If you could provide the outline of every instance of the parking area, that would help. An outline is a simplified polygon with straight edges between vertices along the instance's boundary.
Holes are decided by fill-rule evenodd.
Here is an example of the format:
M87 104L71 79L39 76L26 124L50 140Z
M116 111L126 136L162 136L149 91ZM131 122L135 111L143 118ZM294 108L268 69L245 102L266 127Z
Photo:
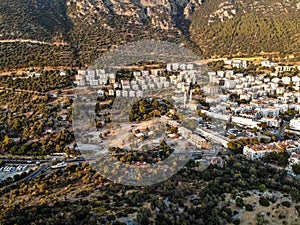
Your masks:
M33 168L27 165L7 165L0 167L0 181L7 179L8 177L12 177L12 179L14 175L23 173L24 172L28 172L28 171Z

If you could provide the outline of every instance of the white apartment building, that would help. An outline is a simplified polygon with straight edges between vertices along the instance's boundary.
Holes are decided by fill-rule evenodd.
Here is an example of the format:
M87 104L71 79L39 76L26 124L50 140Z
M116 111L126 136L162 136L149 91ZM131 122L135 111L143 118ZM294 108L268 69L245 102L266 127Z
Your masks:
M291 154L293 150L299 149L299 143L294 141L288 140L281 142L275 142L267 144L259 144L251 146L245 146L243 149L243 155L252 160L254 160L259 159L263 157L267 154L274 151L280 151L283 149L285 149Z
M162 83L166 82L166 77L160 77L160 82Z
M96 71L94 70L87 70L87 74L88 76L92 76L95 77L96 73Z
M234 75L234 71L232 70L229 70L225 71L225 77L229 78L233 76Z
M290 157L289 159L289 163L291 166L295 164L299 164L300 162L300 154L295 152L293 152Z
M278 117L265 117L261 119L260 122L266 122L267 124L267 126L272 127L274 127L279 128L281 123L281 119Z
M147 90L149 89L149 86L145 84L142 85L142 90L146 91Z
M114 96L115 91L112 89L110 89L109 92L109 96Z
M94 79L92 80L90 80L90 85L93 86L98 86L99 85L99 81Z
M276 63L268 61L262 61L261 64L261 66L266 67L271 67L276 65Z
M262 108L260 109L260 113L265 117L275 117L279 116L280 112L280 109L274 106L267 106L266 108Z
M186 64L180 64L180 69L182 70L186 70Z
M128 97L128 91L127 90L123 90L122 93L122 97Z
M232 116L231 118L233 123L239 124L245 126L252 128L257 127L258 127L258 123L260 123L252 120L252 119L240 117L238 116Z
M130 89L130 81L128 80L121 80L122 88L122 89L126 89L124 90L129 89Z
M278 87L276 90L276 94L281 95L285 93L285 87Z
M224 87L227 89L234 89L236 86L236 81L232 80L227 80L229 79L225 80Z
M121 97L122 96L121 91L122 90L116 90L116 97Z
M163 83L164 87L164 88L168 88L170 86L170 82L167 81Z
M129 93L129 97L133 98L136 97L136 92L132 90L130 90Z
M224 77L225 73L224 71L217 71L217 75L222 78Z
M290 125L291 129L298 131L300 131L300 118L296 118L298 119L293 119L290 121Z
M300 77L298 76L293 76L292 78L292 82L299 82L300 81Z
M142 70L141 73L142 76L149 76L149 71L145 70Z
M194 69L194 65L192 64L187 64L187 69L189 70L193 70Z
M100 90L97 91L98 96L104 96L105 92L104 91L100 89Z
M292 79L289 77L284 77L283 76L282 81L285 85L288 85L291 81Z

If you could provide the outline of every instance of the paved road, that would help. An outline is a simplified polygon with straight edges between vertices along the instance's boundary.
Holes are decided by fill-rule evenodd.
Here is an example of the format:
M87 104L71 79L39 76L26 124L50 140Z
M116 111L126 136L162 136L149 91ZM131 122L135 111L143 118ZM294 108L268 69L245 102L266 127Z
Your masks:
M33 159L10 159L2 157L1 156L0 160L6 163L13 164L37 164L37 162L44 163L50 161L50 160Z
M80 159L71 159L56 157L54 157L56 156L45 159L32 159L28 158L18 159L9 159L4 157L0 157L0 160L6 163L13 164L37 164L38 162L41 163L48 163L52 162L56 160L61 160L66 162L67 163L78 162L82 162L86 160L84 158Z
M50 170L52 168L49 166L49 162L44 162L46 163L41 164L39 168L35 171L26 177L21 180L18 181L4 187L1 189L5 189L5 188L9 190L15 185L21 182L31 180L29 179L34 179L39 175L40 175L43 170L44 172L44 173ZM86 160L84 159L79 159L75 160L72 160L64 161L68 164L76 162L82 162ZM34 161L33 159L32 162ZM37 161L36 159L35 161ZM16 161L15 163L17 163Z
M15 186L17 184L24 181L28 181L28 180L36 178L47 166L48 165L44 164L42 165L35 171L26 177L18 181L4 187L1 189L5 189L9 190Z
M209 139L214 142L218 144L220 144L224 147L227 148L227 144L229 141L229 139L228 138L221 135L215 132L202 127L198 127L195 131L195 133L199 134L199 135L203 136L208 139Z

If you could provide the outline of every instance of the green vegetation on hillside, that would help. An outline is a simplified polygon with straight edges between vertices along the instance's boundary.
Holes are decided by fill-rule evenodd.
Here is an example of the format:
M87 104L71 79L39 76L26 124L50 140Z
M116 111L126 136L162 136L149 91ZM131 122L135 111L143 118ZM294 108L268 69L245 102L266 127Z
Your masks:
M255 4L253 0L244 1L233 4L237 14L231 19L224 19L224 22L217 20L209 24L208 22L211 18L210 15L220 9L219 4L225 1L212 0L205 3L200 10L193 15L190 30L192 39L203 51L205 56L222 56L258 54L262 52L274 52L287 53L300 52L300 29L299 25L300 21L300 12L292 7L293 0L290 5L283 3L286 1L275 0L259 2L259 5Z
M163 99L159 100L155 99L150 99L144 98L146 99L142 99L134 104L129 114L129 121L140 121L149 119L153 117L160 117L161 115L165 115L169 110L169 109L173 108L171 104L165 100Z
M105 179L85 163L79 166L71 165L64 170L58 170L47 175L41 175L37 179L21 183L10 191L3 190L1 194L2 200L0 218L0 223L5 224L72 224L98 224L123 224L126 218L139 224L239 224L235 216L239 215L238 209L233 209L230 202L235 202L238 207L246 206L247 210L252 211L259 206L259 202L249 202L248 197L253 196L252 190L268 190L276 194L280 192L293 203L289 204L282 202L282 206L288 205L298 213L300 196L299 189L299 180L293 180L287 179L286 172L264 165L258 161L250 161L241 158L233 160L228 160L224 168L220 168L216 166L209 166L207 170L201 172L190 169L191 164L187 164L187 169L183 169L166 181L146 187L138 187L116 184ZM278 214L285 211L279 204L276 210L277 214L270 215L264 219L277 219ZM268 202L281 201L280 197L270 197L266 194L265 198ZM255 219L255 212L251 212L254 216L254 224L259 223L259 218Z
M166 40L177 43L181 43L203 57L263 54L263 52L271 52L282 56L288 53L294 53L300 60L300 11L296 9L296 1L275 0L255 2L255 0L237 1L210 0L203 3L199 9L188 20L181 15L174 16L177 25L175 29L164 30L153 27L149 19L143 20L141 24L131 22L132 18L122 15L104 13L100 10L96 17L87 13L83 19L77 15L75 4L66 5L66 0L43 1L39 0L21 1L8 1L0 2L0 27L1 39L12 39L19 38L53 42L58 41L67 41L68 46L56 46L22 43L1 43L0 54L0 70L36 66L87 66L98 58L101 54L114 47L130 42L148 39Z
M1 39L13 39L17 38L30 39L37 39L41 41L46 40L52 41L53 40L59 40L61 41L65 39L66 35L72 27L72 23L67 16L67 9L66 0L25 0L27 1L19 0L6 0L0 2L0 29Z
M66 145L67 145L73 141L74 137L70 129L71 125L68 121L71 119L71 108L67 109L71 104L73 102L69 99L62 99L62 102L57 102L48 96L38 96L32 93L25 92L5 91L0 91L0 154L22 155L37 156L47 155L56 152L65 152L70 150ZM63 121L61 115L66 114L66 119ZM46 133L46 129L51 129L52 131Z
M78 61L74 57L74 48L67 46L43 45L39 44L21 43L8 43L2 44L1 42L0 47L0 70L12 70L18 68L43 67L50 66L48 67L68 66L78 66Z
M72 80L70 76L60 76L59 72L57 71L42 71L41 75L37 77L21 78L20 77L16 78L15 78L11 76L0 76L0 87L15 89L29 90L32 91L45 92L62 88L71 87L72 85Z
M171 148L165 141L161 141L159 146L154 147L151 149L147 149L143 151L133 149L129 151L116 147L110 147L108 150L113 153L112 154L115 158L124 163L148 163L150 164L155 163L158 161L162 161L164 160L173 153L174 149ZM145 137L148 138L150 137Z

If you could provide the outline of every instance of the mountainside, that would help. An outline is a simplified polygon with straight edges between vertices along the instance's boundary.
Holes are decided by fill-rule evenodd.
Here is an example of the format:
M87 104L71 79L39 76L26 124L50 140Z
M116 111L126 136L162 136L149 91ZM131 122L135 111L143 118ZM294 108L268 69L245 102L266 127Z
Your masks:
M102 26L112 30L114 28L107 22L106 17L113 15L116 16L126 16L129 20L127 22L131 24L142 25L146 22L150 24L153 27L164 29L173 29L176 27L178 20L191 15L202 4L201 0L198 2L195 0L132 0L134 1L126 0L96 0L92 1L88 0L68 0L67 3L72 9L70 14L71 18L75 18L83 20L90 24L94 23L102 19L104 19Z
M70 30L72 26L72 22L67 15L67 6L65 0L5 0L0 2L0 38L2 39L23 38L43 40L52 40L54 36L66 35Z
M248 0L239 1L209 0L192 16L190 30L192 40L197 43L202 50L205 56L220 55L224 56L260 53L261 52L290 52L300 52L300 0L262 0L264 1Z
M78 48L78 54L84 58L83 61L91 61L98 56L101 51L105 51L113 45L119 45L130 41L134 41L144 39L154 39L167 40L181 43L186 41L189 45L188 26L188 16L195 10L199 8L201 4L193 0L144 0L138 1L110 0L97 0L93 1L85 0L67 0L68 10L68 14L73 22L73 28L70 39L75 43Z
M18 0L14 1L9 0L0 2L0 35L1 39L18 38L37 38L40 40L51 40L56 36L63 38L72 33L72 29L79 26L83 29L96 24L100 28L104 28L109 31L113 31L121 28L121 31L128 27L143 26L150 28L161 30L176 30L178 26L184 18L189 16L202 4L200 0L171 0L72 0L30 0L26 1Z
M262 1L248 0L239 1L235 0L225 1L221 0L122 0L31 0L26 1L18 0L0 1L0 40L20 38L52 42L67 42L68 46L61 47L51 46L43 47L39 44L17 43L0 43L0 62L3 67L23 67L30 60L33 66L36 59L36 65L47 65L58 64L78 66L88 64L109 48L128 42L144 39L160 39L184 44L200 55L207 57L216 56L244 55L265 52L300 52L300 5L299 0L266 0ZM44 52L45 48L49 52L54 52L54 58L45 62L47 56ZM64 60L60 62L61 56ZM12 62L6 59L11 58Z

